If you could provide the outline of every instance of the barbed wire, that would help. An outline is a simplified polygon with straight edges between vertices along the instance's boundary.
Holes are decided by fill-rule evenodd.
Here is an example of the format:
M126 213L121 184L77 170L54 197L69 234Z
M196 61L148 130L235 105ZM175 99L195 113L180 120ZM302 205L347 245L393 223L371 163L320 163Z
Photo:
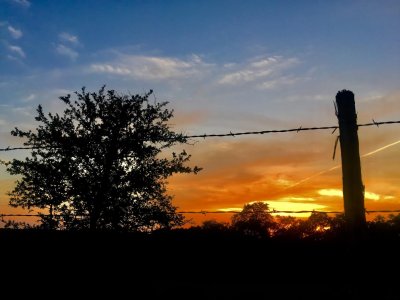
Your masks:
M340 127L338 126L333 126L311 127L304 127L300 126L296 128L287 129L269 130L256 131L238 132L232 132L220 134L213 134L191 135L187 135L183 137L189 139L195 138L199 138L222 137L232 137L246 135L260 135L274 133L281 133L296 132L305 131L324 130L333 129L332 134ZM400 124L400 120L396 121L387 121L377 122L373 119L371 123L357 124L358 127L362 127L375 126L379 127L379 125L392 124ZM0 151L29 150L36 149L44 149L59 148L57 147L11 147L9 146L5 148L0 148Z
M273 214L286 213L294 214L313 213L339 214L344 214L344 211L327 211L305 210L299 210L295 211L287 210L271 210L267 213ZM178 214L204 214L202 215L211 214L237 214L241 212L233 210L225 211L209 211L202 210L198 211L179 211ZM33 217L50 216L49 214L0 214L0 217ZM398 210L365 210L365 213L369 214L370 213L400 213L400 209ZM58 214L53 214L53 216L58 217L64 215Z
M399 212L400 214L400 210L371 210L369 211L365 211L365 213L386 213Z
M306 213L318 213L337 214L344 214L344 211L328 211L306 210L295 210L297 211L289 210L277 210L273 209L267 212L272 214L287 213L299 214ZM240 213L241 211L232 210L214 211L207 211L202 210L198 211L180 211L177 213L186 214L220 214L227 213L231 214ZM400 209L398 210L365 210L365 213L392 213L396 212L400 213Z
M234 132L236 133L231 132L223 134L208 134L198 135L184 136L187 138L198 138L219 137L227 137L231 136L232 137L244 135L251 135L276 133L298 132L303 131L324 130L333 129L332 135L340 126L333 126L311 127L305 127L299 126L301 127L288 129L270 130L258 131L238 132ZM357 124L358 127L376 126L388 124L400 124L400 120L396 121L387 121L377 122L373 119L371 123Z
M371 123L357 124L358 127L375 126L379 127L379 125L392 124L399 124L400 122L400 121L390 121L376 122L373 118L372 120L373 122Z
M286 213L300 214L303 213L328 213L337 214L344 213L341 211L325 211L305 210L294 211L282 210L271 210L266 212L273 214ZM242 212L240 211L233 210L215 211L205 211L202 210L198 211L181 211L177 213L184 214L232 214L236 214Z
M49 149L52 147L11 147L9 146L5 148L1 148L0 151L6 151L21 150L25 150L42 149L49 148Z
M270 130L257 131L241 132L234 132L236 133L231 132L223 134L208 134L198 135L184 136L187 138L200 138L219 137L232 137L244 135L259 135L271 133L277 133L296 132L305 131L318 130L322 130L333 129L335 130L339 128L338 126L334 126L312 127L304 127L304 128L301 126L297 128L288 129Z

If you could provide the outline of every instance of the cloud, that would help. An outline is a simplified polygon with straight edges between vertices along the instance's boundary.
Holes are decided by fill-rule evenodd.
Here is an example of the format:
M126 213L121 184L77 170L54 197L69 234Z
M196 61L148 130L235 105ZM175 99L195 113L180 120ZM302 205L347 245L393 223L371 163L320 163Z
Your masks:
M12 55L8 54L7 57L8 60L15 61L20 63L21 62L20 59Z
M375 201L380 200L381 197L379 197L381 196L375 193L369 192L366 191L364 195L366 199L375 200Z
M247 85L258 90L268 90L297 83L301 78L287 73L286 70L295 67L300 61L296 58L292 57L286 58L281 56L261 57L253 58L248 60L243 63L237 62L232 62L212 63L208 62L198 55L192 55L186 58L182 58L163 56L132 55L117 53L116 58L106 61L95 62L85 68L88 73L107 74L148 81L177 80L182 80L193 79L198 80L197 85L198 90L207 86L207 90L216 89L230 91L233 87Z
M73 45L77 45L79 44L79 40L77 36L66 32L63 32L59 34L59 39L63 42L69 43Z
M26 8L30 7L31 3L27 0L12 0L12 2L13 2L24 7L28 7Z
M30 102L36 99L36 95L32 93L33 94L29 94L27 97L23 98L23 102Z
M128 75L132 73L131 70L125 67L122 67L114 66L110 64L92 64L91 67L91 71L93 71L95 73L106 73L120 75Z
M270 57L265 57L251 60L243 64L229 64L224 67L230 69L230 72L223 74L217 82L221 85L235 85L247 83L255 83L256 87L260 89L271 89L284 84L292 84L296 82L296 78L288 76L282 76L282 71L293 67L299 63L298 58L285 58L281 56L274 56Z
M198 55L193 55L189 58L185 60L176 58L157 56L127 55L120 55L115 61L106 63L93 63L88 69L89 72L94 73L105 73L117 75L128 75L134 78L144 80L154 80L179 79L202 74L203 70L212 65L205 63Z
M14 39L17 39L21 38L23 34L21 30L15 28L12 26L10 24L7 28L10 34Z
M57 44L56 48L56 52L61 55L64 56L68 57L71 61L75 61L78 58L79 54L74 48L75 48L80 45L79 41L78 36L70 34L71 33L65 32L61 32L58 36L58 37L61 42L62 43ZM68 44L68 46L65 45Z
M22 49L21 47L13 45L10 45L8 49L14 53L18 54L21 58L25 58L26 57L25 53Z
M343 197L343 193L342 190L336 189L320 189L318 192L318 194L322 196L337 197Z
M343 197L343 193L342 190L338 189L320 189L319 191L318 189L318 194L322 196L335 197ZM371 192L365 191L364 195L365 199L375 200L374 201L380 200L381 196L375 193Z
M70 60L75 61L79 55L78 52L64 45L60 44L56 46L56 52L61 55L68 57Z
M295 83L299 81L301 79L297 77L293 77L284 76L273 79L262 82L256 86L261 89L273 89L283 85L290 85Z

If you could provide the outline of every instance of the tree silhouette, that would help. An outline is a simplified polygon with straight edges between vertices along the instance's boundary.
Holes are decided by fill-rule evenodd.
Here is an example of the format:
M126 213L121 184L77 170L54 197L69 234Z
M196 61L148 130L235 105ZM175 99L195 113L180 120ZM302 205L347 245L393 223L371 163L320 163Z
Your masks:
M272 216L269 212L268 204L263 202L256 202L244 205L243 210L232 217L232 228L247 235L259 237L269 237L275 225L275 223Z
M229 223L219 222L213 219L210 220L207 220L203 221L201 228L203 230L210 233L219 232L227 232L229 228Z
M197 173L201 168L185 166L191 157L184 150L179 153L169 151L169 155L163 151L177 144L187 143L187 139L182 134L173 132L167 122L173 117L173 111L166 108L167 102L151 104L148 99L152 91L144 95L121 95L112 90L106 91L104 85L98 92L90 93L83 88L81 92L76 92L76 100L72 100L70 94L59 98L67 107L62 114L45 114L39 104L36 120L41 124L34 131L23 131L17 128L10 133L15 136L26 139L25 146L32 147L31 156L23 160L14 159L8 166L8 171L12 174L22 176L11 193L10 206L40 209L43 213L41 219L43 226L54 228L81 229L150 230L183 224L183 216L179 215L171 202L172 197L166 194L166 179L174 173Z
M302 237L302 225L304 221L298 218L291 216L279 216L279 215L275 217L276 221L276 224L274 233L274 237L282 239L294 240Z
M316 240L325 239L329 237L328 233L331 233L335 231L338 233L342 230L343 222L345 222L343 214L333 218L329 217L327 213L323 212L312 212L310 216L305 220L301 221L299 228L302 239L303 238L311 239Z

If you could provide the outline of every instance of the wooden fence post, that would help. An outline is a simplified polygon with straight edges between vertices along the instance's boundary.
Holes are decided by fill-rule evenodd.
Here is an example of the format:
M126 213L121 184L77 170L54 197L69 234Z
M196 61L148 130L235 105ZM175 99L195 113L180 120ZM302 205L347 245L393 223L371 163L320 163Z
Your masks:
M366 223L364 201L364 186L362 182L358 135L357 117L353 92L346 90L342 90L337 93L336 100L337 115L339 124L341 156L342 166L344 207L345 215L349 229L354 234L362 234L366 227Z

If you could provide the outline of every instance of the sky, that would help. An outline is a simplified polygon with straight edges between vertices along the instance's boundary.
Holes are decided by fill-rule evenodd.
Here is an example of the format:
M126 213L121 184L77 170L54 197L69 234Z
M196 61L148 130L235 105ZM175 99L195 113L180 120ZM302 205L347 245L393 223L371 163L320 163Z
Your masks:
M153 88L157 101L169 101L169 107L176 111L172 122L174 130L190 135L337 125L333 102L338 90L351 89L355 94L359 124L374 121L400 120L400 2L387 0L377 1L234 1L215 0L193 1L122 1L90 0L84 1L0 0L0 148L20 145L20 141L9 134L16 125L22 129L35 129L34 115L37 105L41 103L46 111L60 112L64 109L58 97L79 90L84 86L91 91L96 91L103 85L122 93L142 94ZM275 210L343 210L340 152L331 160L337 133L322 131L201 139L183 147L192 155L191 164L205 168L197 175L178 175L170 178L168 189L180 211L240 210L244 204L256 201L265 201ZM365 204L367 209L400 209L399 133L399 124L360 128L359 134L363 181L366 187ZM20 211L7 207L7 191L11 190L16 178L6 174L4 166L0 166L0 212L7 213ZM187 215L197 223L207 219L229 220L231 214L211 215ZM0 152L0 159L23 158L27 153L23 151Z

